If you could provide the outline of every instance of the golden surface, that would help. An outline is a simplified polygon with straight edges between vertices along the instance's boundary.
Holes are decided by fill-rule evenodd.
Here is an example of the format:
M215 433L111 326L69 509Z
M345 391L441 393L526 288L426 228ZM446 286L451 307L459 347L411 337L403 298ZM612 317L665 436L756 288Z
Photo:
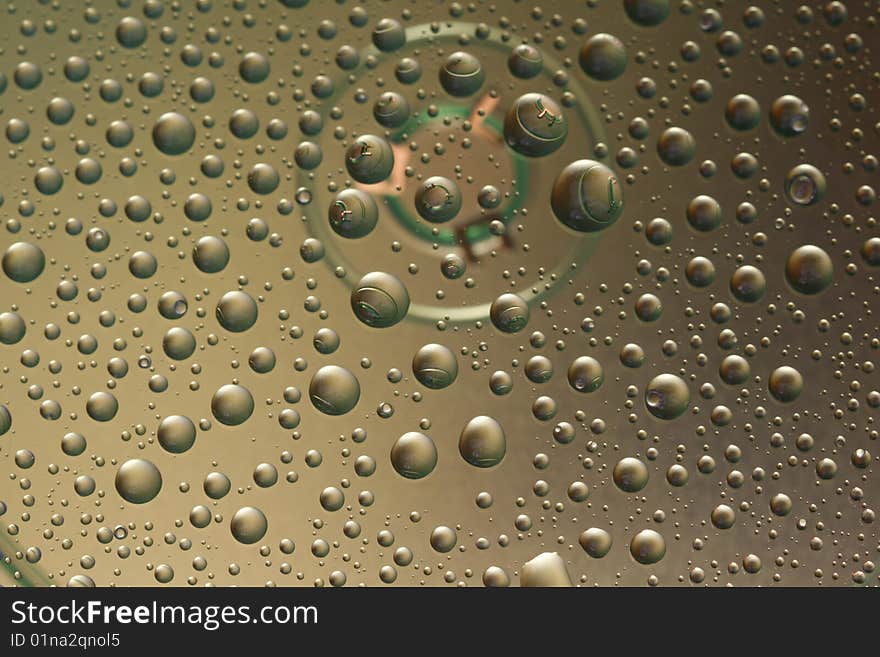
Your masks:
M396 569L395 585L480 585L502 571L518 586L524 563L547 551L561 555L571 583L585 585L842 585L877 582L876 470L858 450L876 452L876 271L860 253L877 231L870 185L876 185L877 125L876 6L850 1L845 22L833 26L837 9L811 2L811 22L799 22L795 3L761 2L763 25L751 28L743 21L747 3L725 3L721 29L702 31L703 5L673 0L670 16L658 27L636 25L617 1L527 3L317 2L297 10L276 2L62 2L11 2L3 8L0 107L8 141L2 164L3 251L17 241L37 245L45 255L45 271L29 283L0 276L1 312L16 312L27 322L24 338L1 346L0 399L12 415L12 428L0 438L2 550L20 583L64 585L81 574L100 586L185 585L382 585ZM395 149L398 165L388 180L368 189L379 204L378 225L366 238L347 240L330 230L327 213L335 191L351 185L344 152L358 134L385 135L371 109L384 91L401 92L417 117ZM552 216L549 190L564 165L588 157L614 168L624 197L623 216L601 233L575 233ZM504 144L498 129L511 102L531 91L562 101L569 136L557 152L538 159L520 157ZM404 282L413 304L406 319L389 328L369 328L351 312L350 288L371 270L392 273ZM464 201L447 245L413 209L419 180L438 175L456 179ZM344 366L358 378L361 394L355 409L337 417L319 412L309 400L309 381L324 365ZM459 435L468 421L483 414L496 419L506 432L506 456L495 468L474 468L459 455ZM833 260L833 285L818 295L799 294L786 282L785 263L795 247L820 246ZM604 31L618 36L627 48L627 71L613 82L590 79L577 62L586 39ZM429 435L439 454L434 471L419 481L401 477L391 465L392 444L411 430ZM448 95L437 81L441 62L456 49L478 56L487 74L479 91L466 99ZM688 411L673 421L654 418L645 406L646 386L661 372L683 376L691 394ZM122 462L148 459L162 472L162 490L146 504L126 503L113 483ZM453 351L460 371L451 387L433 391L414 379L412 356L430 342ZM151 135L159 116L172 111L188 116L196 131L193 146L177 156L159 152ZM249 389L256 409L244 424L226 427L212 416L211 396L230 382ZM816 204L802 208L785 196L785 174L803 162L824 172L828 190ZM256 300L260 317L248 331L230 332L214 312L221 295L240 288ZM783 94L797 95L811 110L805 134L782 138L769 124L770 105ZM504 334L489 321L489 303L507 291L530 300L530 322L520 333ZM686 166L670 167L657 156L657 140L668 126L685 127L696 141L696 157ZM192 449L172 455L156 439L160 420L184 414L199 427ZM742 264L757 266L766 276L767 291L757 303L742 303L729 291L730 276ZM720 228L702 233L689 227L684 209L699 193L713 196L723 208ZM222 237L231 255L223 271L208 274L195 267L192 249L202 236ZM242 507L257 507L268 519L268 532L255 544L242 544L230 532L230 520ZM506 68L510 49L525 41L544 54L544 72L530 80L517 79ZM572 390L565 373L579 355L600 361L605 382L592 394ZM758 127L738 132L725 120L725 107L736 94L751 95L761 107ZM780 366L794 366L805 380L802 394L789 404L768 393L768 378ZM613 468L623 457L637 457L650 473L644 489L628 493L614 483ZM645 528L663 535L667 554L655 564L638 564L629 544ZM370 36L383 17L404 25L408 43L395 53L381 53ZM162 348L172 326L190 330L197 344L192 356L176 362ZM577 540L591 526L609 531L614 543L604 558L589 557ZM107 423L90 418L85 402L99 390L114 394L119 410ZM689 284L685 268L694 255L712 260L715 282L701 289ZM730 353L745 357L751 372L742 384L724 384L718 368ZM264 81L244 82L239 66L249 51L265 56L271 68ZM496 186L518 213L481 210L476 195L488 183ZM116 32L124 17L136 17L148 32L142 44L125 49ZM324 159L310 172L297 167L293 152L306 139L320 145ZM255 113L260 129L246 140L230 132L230 118L241 108ZM171 321L158 312L159 296L171 290L187 298L187 313ZM260 162L279 174L277 189L258 195L247 179ZM651 245L644 229L656 216L668 219L674 234L668 247ZM640 321L634 306L643 293L657 295L664 308L656 322ZM395 79L394 66L405 55L421 62L422 78L409 86ZM148 279L132 276L129 260L140 250L153 254L159 267ZM733 176L730 162L741 151L755 155L760 167L748 180ZM553 363L550 381L534 384L523 371L536 354ZM183 208L192 193L211 199L211 217L193 222ZM232 491L214 501L202 489L211 471L227 475ZM430 534L441 525L455 530L456 546L444 554L431 547ZM150 201L151 215L141 223L126 218L125 204L135 194ZM275 352L275 369L259 375L247 362L258 346ZM468 261L462 278L444 279L439 264L451 252ZM630 342L642 346L646 362L637 370L621 365L620 350ZM338 332L339 350L322 355L312 342L321 327ZM497 369L511 373L514 391L502 397L490 392L489 379ZM106 135L114 120L132 125L131 143L115 148ZM67 432L81 432L88 446L78 457L63 453L60 440ZM64 125L46 118L55 97L69 101L75 113ZM83 157L100 162L101 177L88 185L75 174ZM298 122L308 109L324 117L320 135L303 135ZM344 507L328 512L319 498L328 486L344 492ZM536 420L532 404L543 395L556 402L555 418ZM321 239L326 255L308 263L299 251L306 239ZM261 488L253 477L260 463L276 467L278 483ZM335 61L344 44L360 54L359 66L346 72ZM72 82L64 72L71 56L88 61L88 75ZM665 473L677 461L690 473L685 487L671 487ZM213 98L197 103L190 94L200 76L213 83ZM699 78L711 82L713 98L698 103L688 91ZM205 529L192 526L190 511L206 504L214 518ZM90 250L86 235L96 227L111 237L106 250ZM245 230L253 217L266 221L269 235L255 242ZM737 222L736 207L747 201L758 210L754 224ZM730 529L713 526L721 504L736 512ZM376 460L375 474L362 478L354 466L363 454ZM710 318L714 303L727 303L733 317L724 325ZM590 488L586 502L569 499L569 485L580 480ZM776 516L770 502L779 493L791 498L790 513ZM553 440L559 421L575 427L572 443ZM730 423L716 427L710 416L719 404L730 409ZM649 135L639 140L629 130L636 116L645 119ZM285 408L301 415L295 430L278 424ZM210 154L224 163L218 178L203 173ZM128 373L114 380L107 363L126 360ZM74 481L92 477L95 491L80 496ZM687 40L700 46L696 62L682 59ZM825 458L838 466L832 479L817 476ZM60 418L42 418L48 399L60 404ZM485 232L493 218L508 223L503 236ZM266 133L274 119L288 128L282 139ZM143 313L129 309L134 293L147 298ZM16 140L14 119L28 124L28 138ZM712 456L715 471L700 473L698 461ZM51 194L51 174L60 171L64 186ZM167 391L150 389L155 375L167 378ZM717 163L714 177L699 173L706 160ZM482 491L494 500L485 510L474 501ZM813 436L812 449L798 449L801 434ZM302 393L297 403L284 399L288 386ZM739 53L721 53L735 38L741 41ZM471 244L467 225L485 237ZM781 59L766 62L771 44Z

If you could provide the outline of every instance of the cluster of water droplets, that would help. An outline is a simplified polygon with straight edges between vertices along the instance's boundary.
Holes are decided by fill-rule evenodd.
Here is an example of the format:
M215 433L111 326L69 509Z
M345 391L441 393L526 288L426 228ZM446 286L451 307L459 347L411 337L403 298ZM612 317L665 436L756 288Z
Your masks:
M118 584L459 584L554 586L605 584L877 582L873 411L880 406L872 355L880 346L873 310L880 246L874 208L879 122L869 100L878 88L870 53L878 15L860 4L723 6L665 0L570 3L367 7L352 3L109 0L81 5L6 6L0 88L7 152L3 195L0 424L2 552L13 582L78 586Z

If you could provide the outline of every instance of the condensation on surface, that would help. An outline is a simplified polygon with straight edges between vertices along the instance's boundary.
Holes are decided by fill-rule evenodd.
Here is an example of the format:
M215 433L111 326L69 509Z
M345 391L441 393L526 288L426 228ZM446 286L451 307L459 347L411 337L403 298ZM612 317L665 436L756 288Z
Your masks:
M847 585L877 583L876 475L878 386L874 362L880 339L874 315L880 248L875 212L878 138L876 43L878 8L873 2L700 2L681 0L522 3L324 2L301 0L97 0L89 2L4 3L0 34L0 115L6 147L0 192L0 540L6 585L501 586Z

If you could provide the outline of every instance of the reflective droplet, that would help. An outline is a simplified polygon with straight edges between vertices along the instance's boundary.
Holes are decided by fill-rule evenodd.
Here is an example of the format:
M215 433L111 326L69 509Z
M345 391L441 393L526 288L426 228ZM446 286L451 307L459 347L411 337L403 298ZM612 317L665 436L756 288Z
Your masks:
M12 280L19 283L25 283L33 281L42 273L45 266L45 256L41 248L33 244L25 242L15 242L7 248L2 258L2 267L5 274Z
M665 541L659 533L650 529L644 529L635 534L630 543L630 551L634 559L642 564L649 565L659 562L666 555L666 546Z
M430 474L436 466L438 458L437 448L431 438L419 432L407 432L398 438L393 445L390 457L392 465L397 473L409 479L421 479Z
M260 509L249 506L241 508L235 512L230 522L230 529L233 536L238 542L245 544L252 544L261 540L266 533L268 526L268 520L264 514Z
M185 116L176 112L169 112L160 116L153 128L152 136L155 146L163 153L167 155L179 155L188 151L192 146L195 140L195 129L191 121Z
M458 364L454 354L447 347L437 344L427 344L418 350L413 358L412 365L413 374L422 385L434 389L444 389L454 382L458 374Z
M626 48L621 40L610 34L601 33L593 36L584 44L579 54L579 63L584 72L593 79L600 81L610 81L620 77L626 68L627 60Z
M615 174L603 164L590 160L578 160L565 167L556 178L551 193L551 206L556 217L563 223L576 231L589 232L603 230L615 222L623 211L623 196L621 187Z
M144 504L155 498L161 490L162 484L162 476L157 467L150 461L138 458L125 461L117 471L115 479L115 487L120 496L127 501L134 504Z
M792 288L801 293L810 295L822 292L832 284L834 271L831 259L823 249L813 245L804 245L794 250L789 257L786 266L786 278Z
M603 558L610 550L613 543L611 535L605 530L600 528L593 527L582 532L578 539L581 546L588 555L594 558Z
M358 403L360 396L360 386L356 377L347 369L332 364L321 368L315 372L309 386L309 397L313 405L320 411L328 415L342 415L352 410Z
M185 452L193 446L196 438L196 429L194 423L188 417L181 415L171 415L166 417L160 422L157 432L157 438L161 446L167 451L176 454Z
M669 420L679 417L686 411L690 401L690 392L684 380L673 374L664 373L657 376L648 384L645 395L646 405L651 414L660 419Z
M557 552L544 552L523 564L520 579L521 587L571 587L572 583L564 562Z
M241 385L231 384L222 385L214 394L211 403L212 414L221 423L228 426L236 426L242 424L250 417L254 410L254 400L249 390Z
M357 317L364 323L372 327L383 328L389 327L401 321L406 315L409 309L410 301L409 294L403 283L396 277L390 274L382 272L373 272L364 276L355 286L351 295L351 307Z
M504 432L500 424L493 418L486 416L477 416L469 421L462 430L459 440L459 451L463 459L474 466L482 468L493 467L502 461L506 453L507 444Z
M647 468L643 462L638 459L631 457L626 457L618 461L613 470L613 478L615 485L623 491L633 493L641 490L648 484L649 473Z

